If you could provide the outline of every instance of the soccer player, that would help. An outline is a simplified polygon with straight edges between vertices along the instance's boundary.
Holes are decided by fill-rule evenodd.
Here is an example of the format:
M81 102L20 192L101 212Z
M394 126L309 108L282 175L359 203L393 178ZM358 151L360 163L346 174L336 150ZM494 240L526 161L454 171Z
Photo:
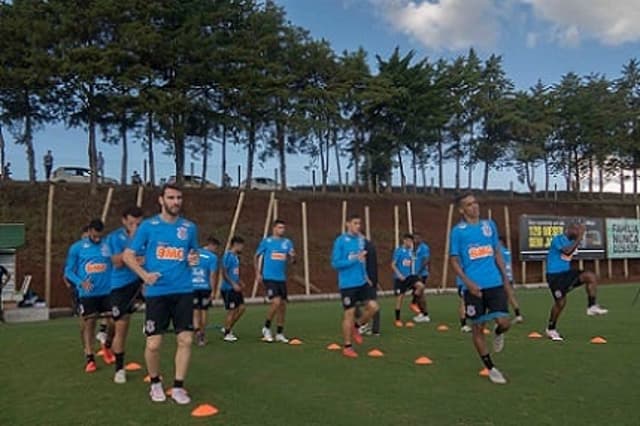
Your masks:
M276 331L275 342L286 343L290 342L283 333L285 320L287 299L287 264L295 261L295 253L293 244L289 239L284 237L286 229L286 223L279 219L274 221L272 228L272 235L262 240L255 254L254 263L256 277L259 282L264 284L268 298L271 302L262 331L263 340L267 342L273 342L274 340L270 329L272 320L276 317Z
M212 292L215 288L216 279L216 275L218 268L218 260L217 251L221 242L211 235L207 240L207 244L199 250L199 264L191 268L191 277L194 293L193 318L196 340L198 346L202 346L206 345L205 333L207 322L207 312L211 305L212 296Z
M426 305L424 297L424 291L425 287L415 272L414 241L412 234L405 234L402 239L402 245L397 248L394 252L391 267L394 278L394 292L396 296L395 313L395 327L402 327L403 323L400 319L400 315L403 299L406 292L411 290L414 301L419 306L419 314L412 319L416 322L429 322L430 319L426 310Z
M230 249L224 254L222 262L222 276L221 293L227 313L224 324L224 341L233 343L238 340L232 330L233 327L245 312L244 300L242 291L244 286L240 278L240 262L239 258L244 246L244 239L238 236L234 236L231 241Z
M489 373L489 379L495 384L505 384L506 380L502 373L495 367L488 351L483 331L485 322L495 319L496 325L493 346L494 352L501 352L504 347L504 334L509 328L507 295L504 288L508 285L508 279L498 239L497 227L493 221L480 219L479 203L473 194L467 193L456 198L455 203L463 218L461 222L453 227L450 237L450 245L451 264L456 274L463 282L466 317L472 321L472 337L474 345Z
M511 252L506 244L506 240L503 236L499 236L500 246L505 265L505 268L509 282L509 285L505 287L509 302L514 311L515 317L513 321L516 323L522 323L524 319L521 313L518 301L517 300L515 294L512 264L512 257Z
M136 232L133 239L123 254L124 263L140 277L144 284L143 288L146 306L144 328L146 336L145 358L147 370L150 377L150 397L153 402L164 402L166 397L160 377L160 350L164 334L172 321L177 338L177 347L175 355L175 378L171 392L171 398L178 404L190 404L190 397L183 387L190 360L193 335L193 290L190 277L190 266L195 266L199 261L198 248L197 228L195 224L180 216L183 201L182 190L173 184L167 184L162 187L158 202L161 207L161 213L143 221ZM144 253L144 265L138 264L137 253Z
M430 269L430 248L427 243L423 240L422 235L418 232L414 232L413 235L415 243L415 264L416 274L420 279L426 289L426 285ZM414 313L419 314L420 310L418 302L415 295L409 307ZM425 295L425 307L426 305L426 293Z
M111 292L110 296L112 316L115 324L115 331L112 346L115 357L115 369L114 382L118 384L126 384L126 372L124 368L125 346L130 320L130 315L134 310L134 299L139 295L141 282L139 276L126 266L123 260L123 253L131 242L143 217L143 211L138 207L134 206L126 209L123 213L121 219L122 226L111 233L107 238L111 254L112 267L111 282ZM138 264L144 264L144 257L137 256Z
M576 253L585 233L585 228L583 224L572 223L566 228L564 233L556 236L552 239L547 256L547 273L546 278L551 292L554 299L554 303L551 309L549 322L545 333L552 341L560 341L564 340L556 328L559 317L566 305L566 296L573 289L584 284L588 298L588 307L586 311L588 316L605 315L609 311L601 307L596 303L597 285L597 278L593 272L571 269L572 258Z
M110 281L111 269L111 263L109 247L102 237L104 226L101 220L96 219L91 221L88 227L88 237L75 242L70 248L65 264L64 278L78 289L79 299L79 311L84 321L83 331L84 351L86 357L85 372L92 373L96 371L96 364L93 350L95 329L98 316L111 314L111 308L109 296L111 289ZM108 348L103 348L103 358L107 364L113 363L113 355Z
M362 343L362 337L359 332L359 327L369 321L379 309L378 303L371 299L370 286L374 285L367 276L366 267L367 253L365 249L365 239L361 233L362 219L357 215L351 215L346 223L347 231L336 239L333 246L331 261L331 265L338 273L338 282L344 311L342 325L344 343L343 356L351 358L357 358L359 354L353 349L352 340L358 344ZM356 321L355 316L355 311L357 303L364 303L365 305L361 318Z

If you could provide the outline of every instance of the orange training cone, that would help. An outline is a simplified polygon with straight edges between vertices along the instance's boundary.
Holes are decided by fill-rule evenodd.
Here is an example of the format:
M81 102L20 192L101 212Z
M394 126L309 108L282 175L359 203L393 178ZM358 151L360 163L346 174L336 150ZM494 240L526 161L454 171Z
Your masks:
M142 366L139 364L135 362L130 362L125 366L125 370L128 371L137 371L142 369Z
M339 351L341 348L341 346L336 343L332 343L327 346L327 348L328 350L333 351Z
M197 406L190 414L194 417L205 417L217 415L219 411L216 407L209 404L204 404Z
M528 334L528 338L533 339L539 339L543 337L539 332L535 331L532 332Z
M377 349L372 349L372 350L368 352L368 356L371 357L377 358L379 357L383 357L384 355L385 354L381 351Z
M302 341L300 339L294 338L290 340L289 344L292 345L302 345Z
M478 372L479 376L486 377L490 376L489 375L489 369L485 368L484 368Z
M415 362L416 365L429 365L433 364L433 361L429 358L425 356L423 356L416 359Z
M606 344L607 342L607 340L605 338L599 336L592 338L590 341L590 343L595 344Z
M483 330L483 334L485 335L489 335L491 333L489 329L488 328L484 328Z
M448 331L449 329L449 328L446 324L445 324L438 325L437 330L437 331L444 332Z
M415 327L415 323L411 321L408 321L403 325L407 328L411 328Z

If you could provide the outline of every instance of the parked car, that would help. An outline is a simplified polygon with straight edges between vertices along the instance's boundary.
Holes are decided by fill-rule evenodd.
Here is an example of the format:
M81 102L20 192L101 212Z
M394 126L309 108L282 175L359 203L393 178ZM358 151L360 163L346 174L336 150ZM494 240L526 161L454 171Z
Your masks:
M264 190L275 191L280 189L280 186L274 179L270 178L261 177L257 177L251 179L249 183L249 189L258 190ZM247 182L246 180L241 183L240 188L247 188Z
M50 182L65 183L65 182L72 183L90 183L91 177L91 170L85 167L67 166L63 166L55 169L50 178ZM98 183L109 184L118 184L119 182L115 179L106 177L98 176Z
M186 188L198 188L202 187L202 180L201 176L189 175L184 175L183 185L182 186ZM204 183L204 188L213 189L217 188L218 186L211 182L206 179ZM166 181L166 183L171 184L176 184L176 176L172 174ZM162 180L160 184L163 184Z

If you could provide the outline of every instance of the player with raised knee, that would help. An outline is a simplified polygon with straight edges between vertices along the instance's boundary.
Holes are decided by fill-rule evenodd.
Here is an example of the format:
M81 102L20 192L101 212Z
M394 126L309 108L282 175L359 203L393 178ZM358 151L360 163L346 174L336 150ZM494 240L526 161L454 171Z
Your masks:
M425 286L416 273L415 267L414 246L414 240L412 234L405 234L402 239L402 244L394 252L391 264L394 280L394 292L396 296L395 313L395 326L400 327L404 326L401 320L401 308L405 293L411 290L413 301L419 306L419 314L412 319L416 322L429 322L430 319L426 310L426 303L424 297Z
M194 293L193 314L193 319L196 342L198 346L206 346L206 328L208 319L207 314L212 302L212 292L215 288L218 268L218 260L217 251L220 243L215 237L211 236L207 240L207 244L198 251L199 257L199 263L191 268L191 279Z
M222 261L222 276L221 293L227 313L224 322L224 335L223 340L226 342L236 342L238 339L233 332L233 327L243 315L246 309L242 292L244 285L240 278L240 261L239 257L244 247L244 239L238 236L232 237L230 248L224 255Z

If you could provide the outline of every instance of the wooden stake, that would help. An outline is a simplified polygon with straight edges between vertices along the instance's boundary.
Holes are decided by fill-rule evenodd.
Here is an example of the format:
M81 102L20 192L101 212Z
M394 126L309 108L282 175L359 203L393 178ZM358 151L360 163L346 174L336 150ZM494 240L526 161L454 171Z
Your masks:
M522 283L523 285L527 283L527 279L526 270L527 263L526 261L522 261L521 263L522 279Z
M370 208L369 206L365 206L365 235L367 239L367 240L371 240L370 221Z
M144 186L140 185L137 190L136 205L138 207L142 207L143 198L144 190Z
M624 274L624 278L627 279L629 278L629 263L627 258L624 258L623 261Z
M450 232L452 225L454 205L450 204L449 206L447 222L447 226L445 230L445 246L444 250L442 276L441 286L444 290L446 287L448 275L448 270L450 243Z
M310 293L310 279L309 264L308 241L308 232L307 215L306 202L301 202L302 216L303 240L303 256L304 276L305 292L308 296Z
M263 240L268 235L269 225L271 221L271 217L273 213L273 209L275 197L275 193L271 191L267 210L263 233ZM254 280L251 296L253 298L255 297L257 292L258 286L257 276ZM262 256L259 257L259 262L262 263Z
M106 199L103 208L101 218L102 222L105 223L109 209L111 202L114 189L113 187L109 187Z
M230 247L231 241L235 233L235 231L242 207L244 202L245 192L241 191L238 198L236 207L232 221L228 237L225 246L224 252L228 251ZM215 299L218 299L220 295L220 291L222 280L222 268L219 268L218 281L219 284L216 290Z
M600 260L599 259L595 259L594 264L595 269L595 273L598 278L600 278L601 272L600 264Z
M585 260L581 259L578 261L579 269L580 271L584 270L584 261Z
M411 201L407 201L406 203L407 211L407 220L408 232L413 235L413 227L412 212L412 208Z
M49 189L47 207L46 225L45 248L45 300L48 307L51 307L51 277L52 235L53 208L55 189L55 185L50 185Z
M394 244L394 250L396 249L395 248L399 247L399 208L396 204L396 206L394 206L394 237L395 235Z
M278 219L279 219L279 211L278 207L279 207L278 199L274 199L273 205L272 218L274 221Z
M492 210L490 207L488 210L488 219L491 220L492 220Z
M608 258L610 259L607 259L607 268L608 278L611 279L613 275L612 264L612 259Z
M345 232L347 217L347 201L343 199L342 204L342 210L341 223L339 235Z
M512 248L511 236L510 217L510 212L508 206L505 205L504 208L505 231L505 234L508 250L513 253Z

